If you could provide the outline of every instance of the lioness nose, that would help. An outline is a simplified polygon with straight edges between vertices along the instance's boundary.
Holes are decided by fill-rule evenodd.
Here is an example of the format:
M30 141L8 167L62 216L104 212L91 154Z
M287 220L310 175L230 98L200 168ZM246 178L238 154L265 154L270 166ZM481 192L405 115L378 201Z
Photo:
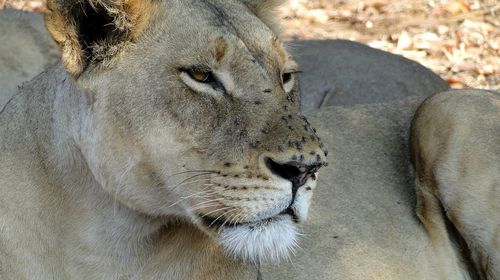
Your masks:
M267 167L272 173L289 181L292 182L292 189L294 196L298 189L306 183L309 178L317 172L322 165L319 163L311 164L309 165L293 161L282 164L275 161L270 158L266 158L265 161Z

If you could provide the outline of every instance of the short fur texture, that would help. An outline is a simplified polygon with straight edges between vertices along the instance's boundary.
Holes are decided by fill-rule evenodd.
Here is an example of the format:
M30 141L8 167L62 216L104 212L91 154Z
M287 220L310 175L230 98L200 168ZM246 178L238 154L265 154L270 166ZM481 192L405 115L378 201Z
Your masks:
M269 2L247 4L238 0L186 0L144 1L50 0L46 21L49 31L61 47L64 67L56 65L22 87L0 114L0 279L76 279L256 279L255 263L285 258L296 245L300 233L297 224L306 220L317 178L317 171L326 161L326 153L315 131L301 114L295 63L267 24L258 16ZM206 81L196 80L207 73L211 75Z
M442 279L476 279L475 273L469 273L468 260L471 260L480 279L489 280L500 279L500 95L496 93L476 90L464 90L440 93L426 100L416 114L412 127L411 143L413 160L416 168L417 215L425 227L440 261L438 265L442 272ZM466 244L459 244L462 238Z

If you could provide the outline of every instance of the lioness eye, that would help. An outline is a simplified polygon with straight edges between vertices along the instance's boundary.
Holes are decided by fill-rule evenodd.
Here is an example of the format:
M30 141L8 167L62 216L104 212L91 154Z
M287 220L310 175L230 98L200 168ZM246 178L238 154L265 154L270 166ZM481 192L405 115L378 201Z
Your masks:
M295 84L294 81L294 76L296 72L295 71L293 72L286 72L282 74L282 84L283 88L287 93L293 90Z
M282 79L284 85L285 84L291 81L292 77L292 73L288 72L290 73L285 73L282 75Z
M192 79L202 83L210 83L214 81L214 78L212 73L210 72L205 72L193 70L189 70L188 73Z
M204 84L210 86L215 90L225 92L225 87L215 74L207 67L197 66L187 68L180 68L179 70L185 75L189 77L192 82ZM191 87L197 87L193 84L191 84Z

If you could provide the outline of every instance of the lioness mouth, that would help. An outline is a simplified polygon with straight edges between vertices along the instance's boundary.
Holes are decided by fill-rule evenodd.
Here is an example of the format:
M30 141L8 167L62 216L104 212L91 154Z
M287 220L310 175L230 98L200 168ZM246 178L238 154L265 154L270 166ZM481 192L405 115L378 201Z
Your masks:
M232 228L245 225L250 226L263 226L267 224L271 223L283 216L289 215L295 223L298 223L298 218L294 211L289 207L278 214L277 215L257 221L247 222L239 222L237 223L228 221L223 218L216 218L206 217L200 216L200 217L204 224L208 227L218 228L225 227Z

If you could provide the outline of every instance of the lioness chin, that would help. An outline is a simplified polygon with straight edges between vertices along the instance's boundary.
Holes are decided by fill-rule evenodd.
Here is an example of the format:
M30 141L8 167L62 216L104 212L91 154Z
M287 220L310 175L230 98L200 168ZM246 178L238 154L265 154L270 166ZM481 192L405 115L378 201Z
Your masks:
M63 67L56 65L25 85L0 113L0 267L1 279L59 279L63 278L104 279L239 279L238 262L224 255L230 255L251 262L279 260L287 256L297 243L297 224L306 219L319 168L325 164L326 154L315 131L299 111L299 93L296 76L297 66L277 37L275 23L268 14L278 1L222 0L87 0L75 1L49 0L45 17L48 30L61 48Z

